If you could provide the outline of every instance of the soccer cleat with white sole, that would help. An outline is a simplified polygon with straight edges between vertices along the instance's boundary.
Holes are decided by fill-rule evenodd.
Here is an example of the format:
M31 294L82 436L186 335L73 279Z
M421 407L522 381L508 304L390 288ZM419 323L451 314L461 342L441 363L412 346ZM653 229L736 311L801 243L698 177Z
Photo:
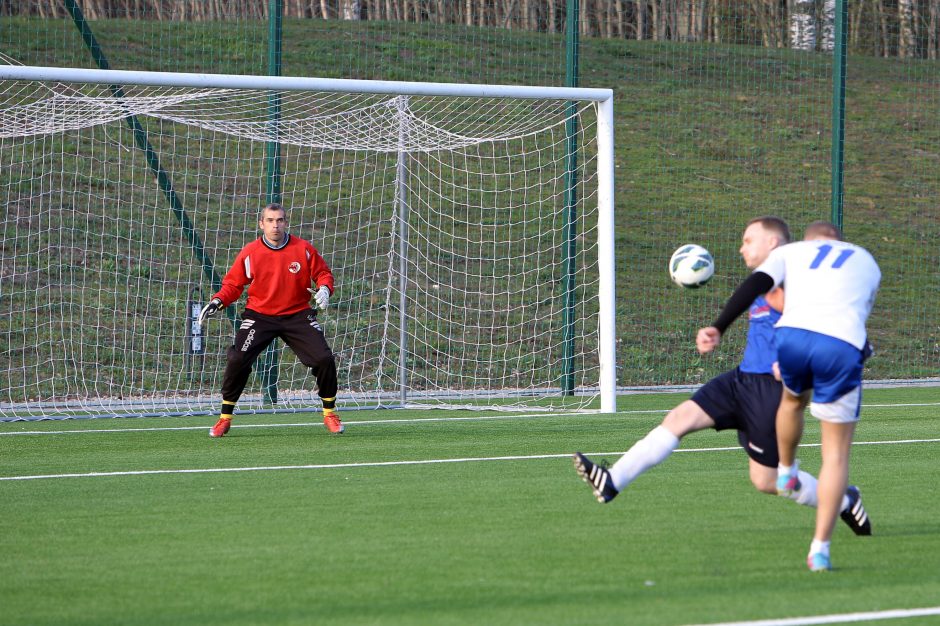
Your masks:
M574 466L577 472L586 483L591 487L596 498L601 503L607 503L616 497L619 492L614 486L609 471L604 467L595 463L579 452L576 452L573 457Z
M814 553L807 556L807 565L811 572L819 572L830 571L832 568L829 556L821 553Z
M865 536L869 536L872 534L871 523L867 513L862 503L859 489L855 486L849 486L846 491L846 495L849 501L847 508L839 514L842 519L852 530L856 535Z
M338 415L335 411L329 410L331 411L324 411L324 424L331 434L340 434L344 432L344 425Z
M224 436L225 434L229 432L231 424L231 418L220 418L216 424L210 429L209 433L210 437L216 438Z

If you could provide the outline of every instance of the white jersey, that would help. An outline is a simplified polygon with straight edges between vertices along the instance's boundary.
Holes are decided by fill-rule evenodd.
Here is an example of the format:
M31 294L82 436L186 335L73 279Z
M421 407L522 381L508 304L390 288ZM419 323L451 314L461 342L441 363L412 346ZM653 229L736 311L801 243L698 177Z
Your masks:
M867 338L865 324L874 302L881 278L880 269L871 254L863 248L850 243L833 240L813 240L792 243L775 249L755 271L764 272L773 278L775 286L784 284L785 296L784 310L776 326L799 328L820 333L840 339L862 350Z

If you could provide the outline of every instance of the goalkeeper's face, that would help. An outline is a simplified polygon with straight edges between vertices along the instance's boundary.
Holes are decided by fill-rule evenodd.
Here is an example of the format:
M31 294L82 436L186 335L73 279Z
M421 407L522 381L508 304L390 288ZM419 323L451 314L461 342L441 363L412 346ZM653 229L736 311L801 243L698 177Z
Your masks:
M286 214L283 210L271 209L265 209L259 222L259 226L266 240L273 244L280 244L286 236L287 228Z

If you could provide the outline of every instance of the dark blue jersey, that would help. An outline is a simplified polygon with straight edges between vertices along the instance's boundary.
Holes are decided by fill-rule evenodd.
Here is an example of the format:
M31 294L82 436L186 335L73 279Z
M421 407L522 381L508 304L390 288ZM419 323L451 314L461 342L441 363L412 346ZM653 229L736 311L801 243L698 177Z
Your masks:
M775 324L781 317L780 313L771 308L763 296L758 296L749 308L749 325L744 355L740 366L740 370L747 373L766 374L772 373L772 364L778 359L774 339Z

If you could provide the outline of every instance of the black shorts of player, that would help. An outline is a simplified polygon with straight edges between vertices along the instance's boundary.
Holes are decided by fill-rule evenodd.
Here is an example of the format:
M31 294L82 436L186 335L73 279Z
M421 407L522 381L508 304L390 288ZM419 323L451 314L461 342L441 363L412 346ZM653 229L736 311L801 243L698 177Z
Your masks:
M691 399L703 409L715 422L715 430L737 429L740 444L751 458L761 465L776 468L779 460L775 426L777 412L782 392L782 385L769 374L758 374L741 372L739 367L715 377L698 390Z
M297 356L301 363L309 368L316 377L319 395L324 398L334 398L337 392L337 376L334 356L325 338L313 309L307 309L290 315L268 316L246 308L232 345L227 352L227 361L222 384L222 401L236 402L246 386L254 363L263 350L277 338L281 338Z

